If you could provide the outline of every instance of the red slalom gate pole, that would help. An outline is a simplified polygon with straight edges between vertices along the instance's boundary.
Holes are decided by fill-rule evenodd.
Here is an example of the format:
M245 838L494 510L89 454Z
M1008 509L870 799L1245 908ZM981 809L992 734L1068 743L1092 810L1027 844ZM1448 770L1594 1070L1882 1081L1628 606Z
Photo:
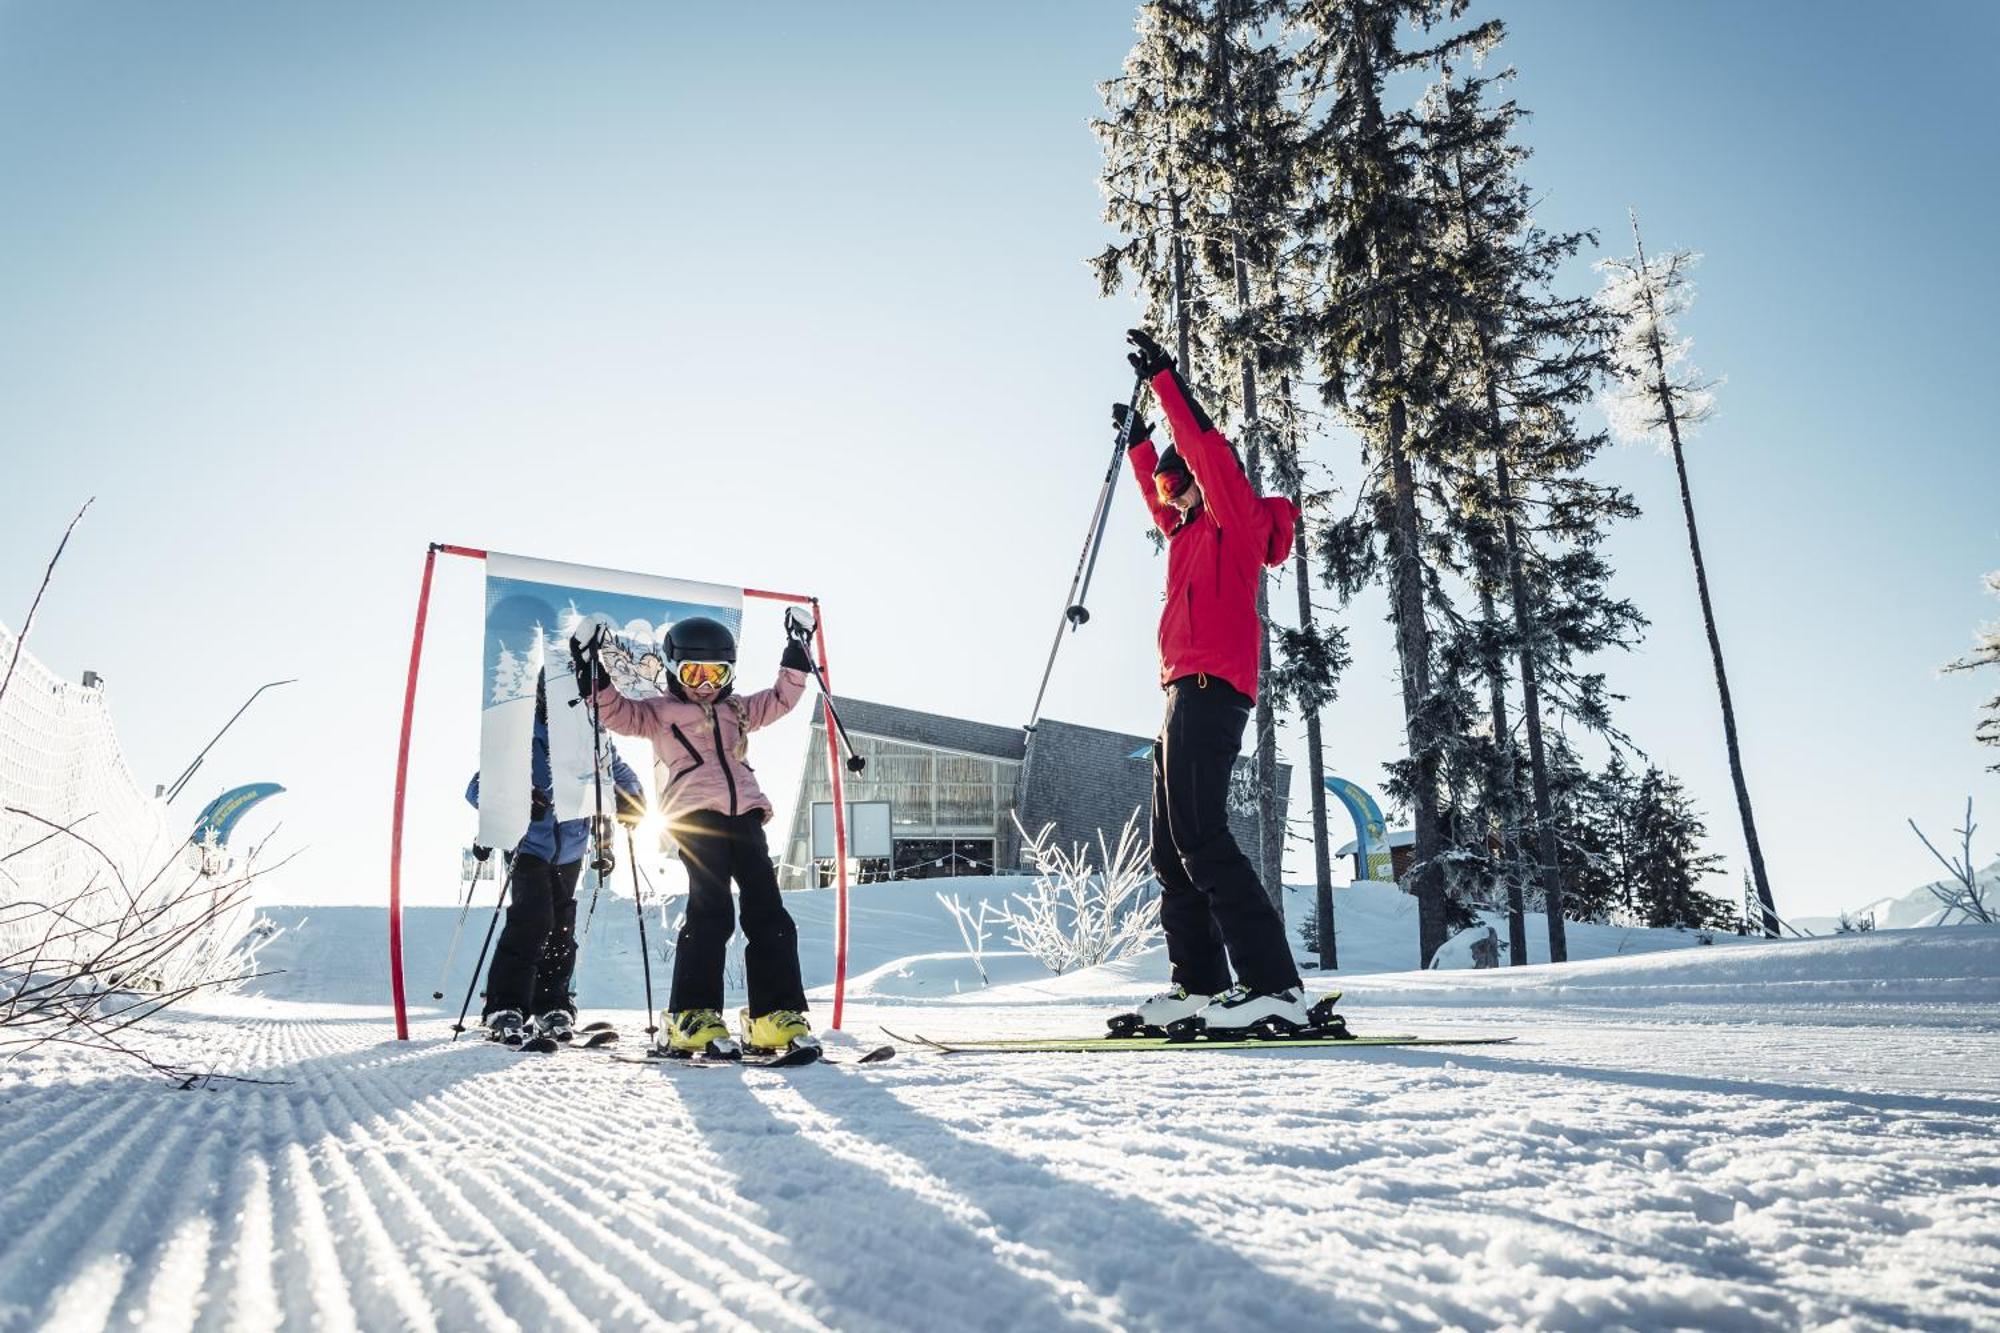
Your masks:
M401 724L393 802L388 936L393 999L397 1040L409 1040L403 963L400 876L408 761L416 693L430 595L437 553L485 559L485 550L432 543L427 550L415 620Z
M428 607L438 547L433 543L426 553L407 676L397 760L392 823L389 918L389 958L397 1040L408 1040L408 1030L402 948L400 873L408 760L416 693Z

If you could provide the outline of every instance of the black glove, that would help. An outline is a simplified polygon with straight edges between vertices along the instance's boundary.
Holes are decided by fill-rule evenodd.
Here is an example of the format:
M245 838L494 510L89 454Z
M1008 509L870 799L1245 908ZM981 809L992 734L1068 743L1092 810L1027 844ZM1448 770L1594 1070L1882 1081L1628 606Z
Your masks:
M1149 381L1161 371L1174 368L1174 361L1158 343L1144 329L1128 329L1127 339L1137 350L1126 357L1138 377Z
M1124 436L1127 449L1151 439L1152 426L1141 413L1134 412L1126 403L1116 403L1112 409L1112 418L1115 430L1125 432L1127 417L1131 419L1130 432Z
M813 665L812 660L807 651L803 640L795 638L788 641L781 657L781 667L811 673Z
M476 862L483 863L489 859L493 849L474 843L471 848L473 857Z
M645 812L643 797L618 789L616 793L616 819L622 825L628 828L636 827L643 819Z
M592 654L584 643L572 635L569 640L573 668L581 695L586 699L601 689L612 688L612 679L599 658Z
M538 822L552 813L553 809L552 793L532 788L530 806L531 822Z

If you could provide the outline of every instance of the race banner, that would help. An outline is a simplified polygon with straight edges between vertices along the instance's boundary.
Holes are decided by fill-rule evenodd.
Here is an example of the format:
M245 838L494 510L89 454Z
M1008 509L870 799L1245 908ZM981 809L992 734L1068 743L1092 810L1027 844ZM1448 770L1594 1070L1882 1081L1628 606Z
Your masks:
M478 843L500 849L514 848L530 823L532 744L539 692L547 721L555 814L560 821L581 818L594 810L596 774L588 706L579 697L571 662L569 639L588 640L598 625L604 627L600 657L620 694L638 699L666 694L665 636L674 623L699 615L720 621L740 636L743 594L736 588L489 552L486 559L486 607L482 662L481 768Z
M190 841L198 844L210 840L217 846L224 845L237 824L252 807L270 797L286 791L281 785L270 781L240 786L224 792L205 806L197 817Z
M1372 795L1355 783L1340 777L1329 776L1324 779L1325 788L1341 801L1352 818L1356 832L1357 863L1364 878L1393 883L1393 859L1382 813Z

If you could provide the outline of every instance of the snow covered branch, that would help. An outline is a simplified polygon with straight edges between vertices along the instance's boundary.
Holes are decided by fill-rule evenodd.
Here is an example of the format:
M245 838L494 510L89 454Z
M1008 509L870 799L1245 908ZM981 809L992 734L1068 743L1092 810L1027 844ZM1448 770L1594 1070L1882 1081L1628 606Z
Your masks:
M975 910L964 905L955 894L949 897L938 891L935 896L952 916L983 985L990 985L990 978L984 966L983 955L990 927L1005 919L1004 914L983 898L978 901Z
M125 1032L198 991L231 989L254 975L255 953L271 932L244 928L254 881L271 868L256 868L254 852L237 872L218 876L191 869L182 880L171 859L136 889L125 881L115 861L74 830L10 805L5 812L41 824L88 846L104 863L110 882L100 873L56 897L14 896L0 909L0 1021L0 1054L18 1055L47 1044L89 1047L133 1058L178 1081L194 1072L155 1058L128 1042Z
M1058 974L1098 965L1150 946L1159 934L1159 898L1150 863L1150 846L1138 833L1139 812L1135 810L1126 822L1115 849L1108 847L1100 829L1097 848L1104 870L1093 871L1089 847L1080 842L1065 850L1052 843L1053 823L1031 837L1016 819L1027 855L1039 874L1033 888L996 911L995 922L1007 928L1006 940Z
M1964 825L1955 831L1961 835L1963 858L1948 858L1939 851L1912 819L1908 821L1912 829L1930 852L1950 873L1950 878L1927 885L1930 892L1947 910L1942 924L1953 924L1952 913L1956 912L1966 921L1990 924L2000 922L1995 914L2000 904L1992 901L1995 884L1990 880L1983 883L1975 870L1972 852L1972 835L1977 830L1972 818L1972 799L1968 797Z

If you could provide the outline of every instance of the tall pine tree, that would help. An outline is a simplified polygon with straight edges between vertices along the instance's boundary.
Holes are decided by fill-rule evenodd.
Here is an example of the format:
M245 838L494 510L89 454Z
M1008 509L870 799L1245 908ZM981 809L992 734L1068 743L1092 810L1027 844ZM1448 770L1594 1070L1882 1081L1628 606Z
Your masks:
M1635 212L1631 215L1635 256L1599 262L1605 279L1598 301L1617 323L1613 352L1614 383L1604 402L1614 430L1623 436L1667 445L1675 464L1698 594L1719 698L1727 754L1750 867L1763 911L1763 933L1772 939L1779 935L1779 920L1766 870L1741 756L1734 710L1710 594L1686 467L1683 435L1713 414L1713 392L1686 357L1690 342L1677 337L1676 320L1690 306L1693 290L1690 273L1699 256L1687 251L1672 251L1648 260Z
M1559 297L1552 291L1558 267L1592 238L1585 232L1551 233L1534 224L1530 193L1519 172L1529 153L1515 136L1524 113L1513 100L1488 101L1497 79L1458 76L1444 63L1422 104L1420 124L1426 142L1424 186L1442 215L1441 255L1454 281L1448 294L1460 369L1459 391L1440 415L1441 428L1465 437L1465 454L1477 461L1459 475L1453 517L1465 529L1482 606L1478 637L1500 751L1490 768L1495 812L1513 814L1517 771L1506 705L1504 648L1510 648L1522 689L1531 800L1522 831L1534 852L1553 960L1565 960L1564 910L1543 728L1547 712L1565 713L1600 731L1610 726L1601 679L1576 665L1602 649L1630 644L1643 622L1632 605L1608 593L1609 568L1598 552L1608 523L1637 513L1629 496L1584 475L1605 438L1577 431L1573 414L1606 370L1602 318L1589 300ZM1515 888L1508 901L1513 958L1524 961L1522 898ZM1502 628L1494 611L1496 594L1511 604L1511 624Z
M1418 193L1424 147L1411 114L1385 105L1385 83L1438 57L1479 52L1498 35L1492 24L1438 40L1430 50L1405 50L1401 33L1406 22L1428 31L1463 8L1442 0L1298 0L1296 15L1306 90L1318 107L1309 141L1310 161L1320 181L1309 217L1321 248L1320 280L1308 328L1333 401L1360 434L1373 461L1355 522L1331 527L1321 545L1330 580L1347 594L1373 573L1378 539L1386 568L1408 747L1400 780L1414 827L1413 887L1419 908L1419 965L1427 962L1447 937L1448 917L1440 795L1440 767L1454 736L1446 700L1434 686L1435 650L1426 610L1436 581L1425 550L1435 520L1425 515L1419 489L1442 469L1441 442L1417 428L1444 391L1445 359L1436 341L1441 275L1434 260L1438 218Z

